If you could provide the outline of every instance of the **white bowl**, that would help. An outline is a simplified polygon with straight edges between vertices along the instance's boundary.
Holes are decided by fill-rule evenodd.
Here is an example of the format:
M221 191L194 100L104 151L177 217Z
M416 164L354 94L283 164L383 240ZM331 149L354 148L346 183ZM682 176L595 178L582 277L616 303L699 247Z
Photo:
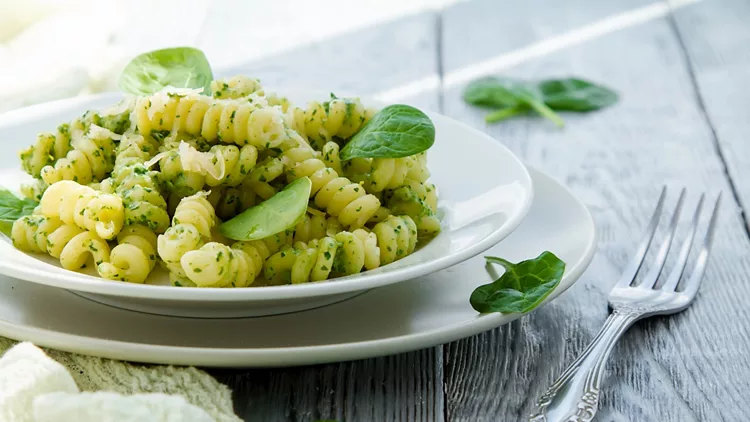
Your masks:
M533 197L533 188L530 175L519 159L500 143L480 131L436 113L426 112L436 126L436 141L428 153L428 164L439 193L439 212L442 222L442 232L435 238L404 259L371 271L323 282L294 285L248 288L184 288L169 286L165 271L155 271L146 285L103 280L93 273L85 274L63 270L57 261L48 256L27 254L15 249L6 237L0 243L0 273L29 281L62 288L96 301L118 307L157 314L211 318L271 315L320 307L346 299L374 288L412 279L452 266L481 253L499 242L518 226L528 211ZM21 171L16 152L34 141L38 132L50 130L90 109L102 109L113 105L121 98L120 94L110 93L37 105L0 115L0 147L7 151L0 159L0 184L12 190L17 190L20 183L30 178ZM302 104L312 98L326 98L326 95L297 94L289 97Z

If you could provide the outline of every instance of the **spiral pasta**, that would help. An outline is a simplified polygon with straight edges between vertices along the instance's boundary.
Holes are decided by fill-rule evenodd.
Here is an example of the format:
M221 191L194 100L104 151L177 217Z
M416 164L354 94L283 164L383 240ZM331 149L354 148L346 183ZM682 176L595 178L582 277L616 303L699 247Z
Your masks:
M395 189L409 183L409 181L425 182L429 178L430 174L426 167L425 154L418 154L412 156L397 158L356 159L346 167L346 173L352 180L361 181L369 193L376 193L381 192L387 189Z
M175 277L184 279L185 275L180 262L184 254L190 251L198 249L211 239L213 227L217 224L217 218L205 192L201 192L182 199L176 209L172 221L172 226L167 229L164 234L158 236L157 243L158 254Z
M292 235L288 232L283 232L261 240L246 242L235 242L231 247L211 240L211 229L214 225L215 217L212 218L212 209L204 194L199 194L193 197L185 198L178 206L173 219L174 225L158 238L158 252L170 270L173 284L202 287L244 287L252 284L261 271L265 259L271 254L291 243Z
M121 197L125 208L125 225L117 237L117 245L111 250L110 261L99 264L97 268L100 276L107 279L139 283L144 282L156 264L156 233L163 233L169 225L169 217L167 213L165 200L161 195L155 179L156 174L144 167L143 162L149 159L157 152L158 144L153 138L136 135L131 135L123 138L119 145L115 166L110 178L102 182L102 189L114 192Z
M156 249L157 237L153 230L143 225L136 224L127 226L119 233L117 239L118 245L111 250L109 261L99 263L97 267L99 274L106 279L140 283L144 282L156 264Z
M331 272L338 247L338 242L330 236L307 243L301 242L296 243L295 247L285 249L270 256L266 261L264 272L265 278L273 283L288 283L297 284L312 281L320 281L328 279Z
M217 242L209 242L197 250L187 252L182 258L182 267L186 277L198 287L224 287L230 285L234 287L245 287L252 284L262 267L262 255L258 249L248 244L243 248L233 248ZM247 251L253 252L258 259L254 259Z
M201 152L183 142L178 149L165 152L154 158L159 160L160 166L160 178L165 190L184 196L193 194L201 190L206 186L211 187L222 185L233 187L240 185L244 180L249 178L256 165L258 155L256 147L249 145L245 145L240 148L234 145L213 145L208 152Z
M352 232L344 231L308 242L296 241L293 247L283 249L267 258L265 268L265 277L272 282L294 284L325 280L332 276L338 276L356 274L365 269L369 270L398 260L413 252L417 242L417 228L409 216L390 216L384 221L375 225L372 232L362 229L357 229Z
M388 264L404 257L414 251L418 239L417 226L411 217L404 215L398 216L392 215L382 222L375 225L372 232L377 236L378 246L381 252L380 259L382 265Z
M119 196L100 192L72 181L61 181L51 185L45 192L40 203L41 213L46 216L58 218L66 224L71 224L95 233L102 238L108 240L113 238L121 231L125 218L122 200Z
M264 239L252 241L236 242L229 246L216 242L207 243L197 250L188 251L181 259L181 267L188 285L194 285L198 287L246 287L251 285L262 272L264 263L269 256L281 248L290 244L291 237L290 233L284 232Z
M339 177L338 173L319 159L311 148L302 146L290 150L284 153L289 182L304 177L309 177L312 182L311 196L314 200L315 205L337 218L344 226L352 228L362 227L378 210L381 202L374 196L366 193L364 188L344 177Z
M22 184L20 190L22 195L26 198L31 199L36 201L40 201L43 194L49 186L47 183L40 179L34 179L33 181L28 183Z
M289 129L285 123L283 112L280 107L255 105L246 101L236 100L218 100L203 96L190 94L182 95L176 94L158 93L153 96L140 98L135 106L134 119L141 134L165 130L175 132L181 132L195 136L200 136L209 141L218 140L225 143L233 143L240 146L250 144L261 150L269 148L277 148L290 138Z
M257 201L257 196L254 191L247 182L245 182L238 187L222 186L212 188L210 193L207 199L214 208L218 217L224 220L232 218L252 206L256 205Z
M309 103L306 109L292 108L287 114L287 120L297 132L310 140L317 149L321 149L325 143L336 138L348 139L358 132L372 117L376 113L375 109L365 107L359 98L337 98L333 95L330 101L322 103L315 101Z
M71 142L71 146L65 157L61 158L54 163L45 165L41 170L41 177L46 183L51 184L63 180L70 180L84 184L102 181L114 167L116 146L115 140L121 136L92 124L87 134L82 136L74 137ZM91 130L97 128L101 130Z
M401 187L392 192L392 196L388 201L388 206L393 213L407 215L411 217L417 226L420 237L431 237L437 234L440 230L440 221L437 217L435 208L436 204L435 190L433 185L414 184L414 189L411 185ZM423 196L419 196L423 191Z
M15 247L26 252L39 253L47 253L55 258L59 258L63 268L70 270L77 270L84 266L89 256L93 257L96 265L109 260L109 246L105 241L93 233L79 228L71 224L66 224L58 218L41 215L28 215L22 217L14 222L11 233L11 237Z
M81 120L77 119L69 124L61 124L54 133L42 133L38 135L36 143L26 148L20 152L20 157L23 169L29 174L34 177L40 177L41 170L45 167L53 164L58 160L66 155L71 148L71 141L74 136L81 136L84 130L84 124Z
M40 134L33 145L20 152L21 167L35 179L21 188L24 197L40 202L31 215L18 220L12 229L13 245L28 252L45 252L59 259L64 268L78 270L92 258L102 279L146 284L158 261L166 268L174 286L222 288L303 283L354 274L394 262L413 252L417 243L439 232L436 189L429 181L426 153L398 158L363 158L341 159L341 150L377 112L356 98L338 98L297 106L288 98L266 91L257 79L239 76L211 81L210 90L169 87L150 96L130 96L109 110L88 112L51 132ZM283 231L263 239L244 242L232 241L222 233L218 224L268 200L302 176L312 181L306 214ZM272 211L282 202L266 202L262 212Z
M258 79L251 78L239 75L230 78L212 81L210 85L211 93L214 98L227 99L227 98L236 99L247 97L253 94L260 96L264 95L263 87L261 85Z
M163 233L169 225L169 219L166 202L160 191L158 180L159 174L146 168L144 162L154 156L158 147L153 138L136 135L124 137L119 146L115 167L108 182L112 186L112 190L122 198L125 209L125 225L131 225L138 224L146 226L151 230L157 233Z
M335 236L336 233L343 231L343 227L338 220L319 211L311 214L305 214L300 222L295 226L294 233L294 242L307 242L329 236Z

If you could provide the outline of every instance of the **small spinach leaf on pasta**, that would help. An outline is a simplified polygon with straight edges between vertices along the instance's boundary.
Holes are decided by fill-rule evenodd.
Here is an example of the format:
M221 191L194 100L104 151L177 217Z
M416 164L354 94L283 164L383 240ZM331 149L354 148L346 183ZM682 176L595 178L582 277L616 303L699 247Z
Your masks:
M473 291L470 298L470 303L475 310L482 313L498 312L509 313L525 313L537 307L558 285L563 275L566 263L550 252L545 250L536 258L514 263L498 257L486 257L487 265L500 264L506 271L494 282L480 286Z
M21 199L9 191L4 189L0 189L0 231L9 236L13 223L18 219L26 215L32 214L34 209L39 203L30 199Z
M203 88L204 92L208 93L213 76L211 68L206 57L202 51L192 47L177 47L157 50L142 54L131 60L122 72L118 81L118 86L123 92L136 95L150 95L168 86L179 88Z
M306 176L293 182L270 198L256 206L250 208L219 226L220 232L230 239L244 241L261 239L281 232L296 225L303 217L307 209L312 186L311 180Z
M371 158L400 158L420 153L428 149L433 145L435 138L435 128L428 116L416 108L406 105L397 104L388 106L379 111L345 146L341 151L340 156L342 160L348 160L356 157Z

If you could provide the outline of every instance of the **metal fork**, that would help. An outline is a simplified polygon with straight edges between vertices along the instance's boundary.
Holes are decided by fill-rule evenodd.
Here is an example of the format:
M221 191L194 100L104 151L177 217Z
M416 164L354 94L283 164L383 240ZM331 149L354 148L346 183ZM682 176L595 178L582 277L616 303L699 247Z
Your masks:
M602 328L588 347L562 374L539 399L535 411L529 418L529 422L584 422L592 420L598 408L601 382L606 362L616 342L629 327L638 320L652 316L677 313L687 308L694 299L705 271L715 230L721 194L717 197L699 253L692 273L681 282L700 219L705 195L701 195L695 210L690 228L683 242L673 269L660 287L655 287L663 268L674 238L685 196L685 189L682 190L668 227L668 233L657 250L655 263L638 285L633 285L659 225L666 195L666 186L662 191L654 213L648 225L645 236L639 245L634 257L609 295L609 305L612 311Z

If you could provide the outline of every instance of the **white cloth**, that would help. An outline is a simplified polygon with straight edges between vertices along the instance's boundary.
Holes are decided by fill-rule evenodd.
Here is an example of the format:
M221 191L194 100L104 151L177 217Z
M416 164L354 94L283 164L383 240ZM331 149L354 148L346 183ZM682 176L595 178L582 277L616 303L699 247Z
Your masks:
M0 419L4 422L99 422L116 421L171 422L184 421L207 422L240 422L233 411L229 389L204 372L190 367L158 366L145 366L51 350L46 353L30 343L16 344L11 340L0 337L0 350L10 349L0 358Z

